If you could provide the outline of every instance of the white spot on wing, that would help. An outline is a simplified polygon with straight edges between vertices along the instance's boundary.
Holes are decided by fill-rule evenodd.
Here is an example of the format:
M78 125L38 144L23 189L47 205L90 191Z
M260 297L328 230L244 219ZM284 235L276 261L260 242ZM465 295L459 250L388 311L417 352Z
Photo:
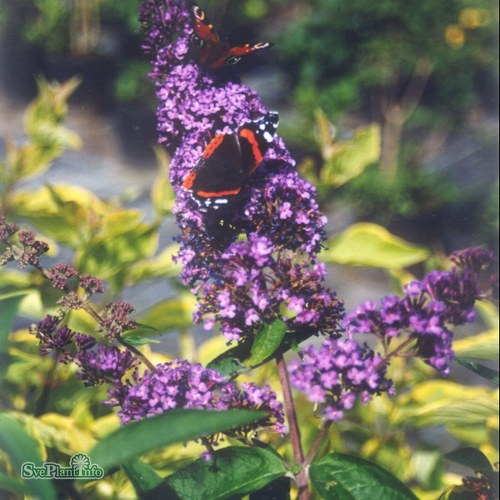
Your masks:
M273 136L270 132L266 131L263 135L264 140L269 143L271 143L273 140Z

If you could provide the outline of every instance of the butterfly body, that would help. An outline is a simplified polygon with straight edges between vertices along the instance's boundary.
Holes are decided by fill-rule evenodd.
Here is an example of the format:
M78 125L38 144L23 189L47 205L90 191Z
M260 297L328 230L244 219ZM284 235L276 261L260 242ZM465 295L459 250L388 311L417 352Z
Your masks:
M193 193L193 197L203 213L230 205L237 199L247 179L257 168L262 161L265 153L273 141L278 122L278 113L271 112L259 120L243 124L236 132L216 135L210 142L205 149L200 160L195 168L183 181L183 187Z
M194 57L199 64L203 67L212 70L216 70L228 66L233 65L240 61L242 57L255 51L267 48L272 44L265 42L261 42L254 44L248 44L232 47L228 42L221 40L213 26L206 21L205 13L196 5L192 9L194 24L193 33L191 36L191 46Z

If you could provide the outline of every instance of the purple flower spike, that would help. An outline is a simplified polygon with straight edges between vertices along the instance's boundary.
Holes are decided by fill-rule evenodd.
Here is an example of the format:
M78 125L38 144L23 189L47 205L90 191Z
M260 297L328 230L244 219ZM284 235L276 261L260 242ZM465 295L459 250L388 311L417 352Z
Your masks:
M419 281L413 281L404 287L404 297L393 296L384 298L379 308L374 302L366 302L345 317L345 325L350 335L372 333L379 337L388 339L406 333L415 340L416 354L444 375L449 375L450 364L454 356L452 348L453 333L449 327L475 321L474 303L488 295L480 290L480 272L494 261L493 255L488 251L477 247L453 253L451 260L457 265L449 271L432 271Z
M0 239L3 243L8 244L11 237L12 236L17 233L20 229L18 225L12 223L8 223L4 215L0 215Z
M33 325L30 330L40 342L39 352L41 356L54 355L57 361L65 364L71 362L74 356L74 347L73 340L76 333L66 326L59 327L62 318L58 316L47 315L43 320Z
M276 400L276 396L268 386L260 388L252 384L244 384L240 391L234 382L228 380L218 372L184 360L175 360L157 366L154 373L145 372L141 377L135 373L133 383L125 385L110 392L110 404L121 407L119 414L122 423L141 419L166 412L175 408L188 409L223 410L238 408L267 411L269 415L265 420L231 431L230 436L244 437L262 427L266 427L282 434L285 432L283 409L281 404ZM210 436L205 441L215 446L220 439L216 436Z
M256 332L262 323L282 319L287 322L288 331L308 335L313 334L338 335L344 308L335 294L323 285L325 270L316 257L325 238L326 217L318 209L315 187L298 176L294 162L281 139L275 136L258 168L245 183L230 214L202 213L191 192L182 187L183 181L195 169L208 143L216 134L233 132L243 125L269 115L258 96L245 85L222 81L218 75L205 71L190 57L189 38L193 31L193 23L187 2L180 0L146 0L141 10L141 21L146 32L145 51L152 59L153 69L150 76L157 81L159 142L172 152L170 180L177 196L174 212L183 235L179 238L181 246L177 259L183 266L181 277L196 295L198 302L195 320L210 328L218 324L226 340L237 341ZM283 318L282 310L291 312Z
M47 276L51 281L54 287L63 290L66 288L67 281L74 277L78 276L78 272L71 264L61 263L56 265L47 271Z
M75 361L81 370L78 375L84 382L86 386L95 386L107 383L121 387L121 380L128 371L139 364L137 358L128 350L121 350L115 346L108 346L101 344L94 350L83 350L75 356Z
M303 350L301 360L295 359L289 364L290 378L292 383L299 391L304 392L311 402L324 405L324 414L327 420L334 421L343 418L345 410L350 410L358 399L364 404L371 400L372 396L387 392L393 393L392 382L385 378L386 369L381 357L368 348L360 346L352 340L343 340L327 339L320 348L311 346Z

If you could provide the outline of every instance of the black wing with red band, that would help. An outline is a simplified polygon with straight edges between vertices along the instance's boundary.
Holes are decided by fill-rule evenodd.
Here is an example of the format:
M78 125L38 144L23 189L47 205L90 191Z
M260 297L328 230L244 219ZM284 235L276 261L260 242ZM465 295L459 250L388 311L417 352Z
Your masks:
M256 169L262 161L265 153L274 140L275 133L279 120L278 113L270 112L262 119L242 125L235 133L219 134L209 143L194 171L187 175L183 182L183 187L191 191L201 210L206 212L210 209L216 209L228 204L238 196L246 180Z
M265 42L261 42L254 44L246 44L242 46L237 46L231 47L228 42L222 41L212 25L207 22L205 14L199 7L195 6L192 9L194 25L194 30L191 36L191 42L192 52L197 62L202 66L211 70L215 70L227 66L235 64L240 61L242 57L255 51L267 48L272 44Z

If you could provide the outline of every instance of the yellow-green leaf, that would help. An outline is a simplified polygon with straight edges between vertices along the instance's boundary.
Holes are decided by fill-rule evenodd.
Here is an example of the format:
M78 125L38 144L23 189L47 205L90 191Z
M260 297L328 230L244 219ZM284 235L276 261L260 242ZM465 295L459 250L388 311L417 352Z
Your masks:
M350 226L340 235L329 242L329 249L322 254L322 259L327 262L357 266L377 267L387 269L396 269L406 267L424 261L429 255L429 251L424 248L414 245L392 234L381 226L370 223L358 223Z
M195 305L195 298L190 294L185 293L175 298L165 300L151 307L143 314L137 318L137 321L144 325L148 325L149 329L144 329L144 334L151 335L150 328L154 328L158 334L168 331L187 328L193 324L192 315ZM141 331L140 327L138 330Z
M155 210L158 215L163 216L171 213L173 207L175 202L175 194L170 184L168 175L170 159L164 149L159 147L154 149L159 167L159 174L152 186L151 191L151 199Z
M321 172L321 181L333 187L339 187L358 176L370 165L378 161L380 154L380 127L376 123L365 127L357 129L351 139L333 144Z
M180 264L173 261L173 256L178 253L179 246L176 244L168 247L158 255L146 261L140 261L133 264L130 270L130 277L131 283L136 283L142 280L151 279L161 277L171 277L178 276L181 268Z
M498 390L494 390L483 387L469 387L449 381L427 381L417 385L410 393L400 398L397 407L392 416L395 424L409 424L421 427L432 425L470 425L480 423L485 423L489 418L498 416Z
M499 329L499 312L497 306L492 302L485 300L476 302L475 306L484 322L487 324L488 329Z
M56 186L43 187L35 191L20 191L13 195L13 206L17 216L29 220L40 231L60 242L74 247L87 238L89 233L95 228L102 215L106 213L109 207L90 192L80 187L60 184Z
M453 342L453 349L456 355L463 357L487 360L499 360L499 334L498 329L493 329L474 336L459 340Z

